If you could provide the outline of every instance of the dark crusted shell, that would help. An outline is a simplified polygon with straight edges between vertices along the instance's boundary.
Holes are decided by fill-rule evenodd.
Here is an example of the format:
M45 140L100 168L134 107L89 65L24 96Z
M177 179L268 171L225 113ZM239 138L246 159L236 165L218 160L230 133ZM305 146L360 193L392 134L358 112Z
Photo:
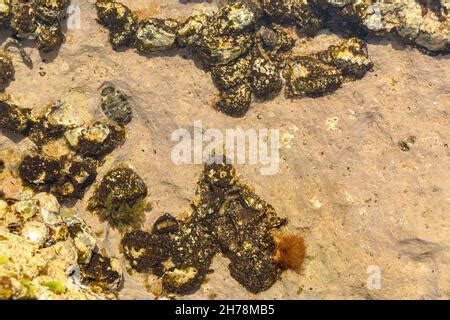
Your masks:
M61 25L58 23L52 24L38 23L37 26L38 37L37 40L39 50L45 52L49 52L58 49L64 41L65 39L62 29Z
M45 187L50 184L56 182L60 177L60 162L54 159L49 158L39 155L34 156L25 156L19 167L19 172L22 179L26 184L35 187Z
M138 51L149 53L157 51L162 51L171 49L175 47L178 27L178 22L172 19L156 19L152 18L140 22L136 31L136 40L135 45Z
M103 0L99 0L95 3L100 23L109 28L110 32L110 41L114 48L128 45L134 41L135 33L137 26L137 19L130 9L122 4L114 1Z
M320 16L314 6L303 0L262 0L263 9L267 15L276 21L283 23L294 23L299 29L303 33L310 36L313 35L319 31L322 25L322 21Z
M63 13L69 5L70 0L33 0L33 7L37 17L42 21L46 21L49 23L56 23L58 19Z
M28 129L29 123L29 110L19 108L8 96L4 97L0 96L0 128L8 130L19 134L23 133Z
M332 66L323 63L315 57L301 56L303 57L295 57L290 60L287 65L284 73L287 83L287 92L290 97L315 96L319 96L333 91L340 87L343 82L342 74L340 70Z
M213 67L211 70L212 77L215 84L220 90L227 90L241 84L246 81L250 74L251 60L251 56L247 55L232 62L226 65L221 65Z
M15 72L14 66L10 56L2 49L0 47L0 91L4 90L10 83L14 78Z
M281 71L278 66L274 63L263 57L262 55L256 54L252 62L252 66L250 76L250 84L253 92L257 98L262 99L267 99L279 94L282 89L283 82L281 76Z
M73 145L70 145L78 152L84 156L100 158L112 152L116 148L124 142L125 138L125 130L113 122L98 122L89 127L76 131L77 138ZM66 139L68 133L66 131Z
M249 109L251 104L251 96L252 94L250 86L246 83L234 87L225 91L221 92L219 100L216 106L217 110L229 116L237 118L245 116Z
M325 51L318 53L318 58L323 62L334 66L342 71L343 75L353 80L362 78L366 73L372 69L373 63L369 57L366 43L359 39L355 38L351 38L347 40L340 43L340 44L331 46Z

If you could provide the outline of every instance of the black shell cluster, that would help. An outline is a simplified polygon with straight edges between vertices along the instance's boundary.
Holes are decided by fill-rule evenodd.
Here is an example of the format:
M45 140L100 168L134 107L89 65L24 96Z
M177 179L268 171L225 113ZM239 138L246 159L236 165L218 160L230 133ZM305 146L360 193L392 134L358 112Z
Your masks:
M198 183L196 197L192 203L192 214L186 220L179 220L167 213L157 219L151 232L136 230L126 233L122 240L123 251L133 269L142 273L151 273L162 278L163 289L166 293L179 294L189 294L198 290L209 273L213 257L221 253L230 260L229 270L232 277L253 294L269 289L279 278L284 269L273 260L276 247L273 232L282 227L286 221L278 217L274 209L254 193L248 186L241 184L232 166L223 164L207 164Z
M296 26L299 34L310 36L315 35L325 24L323 7L306 1L284 0L263 0L259 2L237 1L228 4L212 15L203 14L189 17L185 21L151 18L140 21L128 7L116 1L98 0L96 4L99 22L110 30L110 41L115 49L124 46L134 48L139 52L147 54L176 49L189 48L203 63L204 69L210 72L216 86L221 92L215 108L231 117L243 117L249 110L253 97L260 101L268 100L278 95L286 82L288 96L295 97L320 95L334 91L347 81L352 81L360 78L373 67L369 58L366 45L362 40L352 38L311 57L292 57L292 50L296 42L288 27ZM308 68L304 61L310 58L314 61L315 67L312 73L299 73L300 68Z
M2 7L6 9L0 13L0 26L9 30L13 33L13 36L19 39L25 39L32 38L36 39L39 50L46 52L52 51L58 49L64 40L64 36L61 23L61 19L70 3L70 0L22 0L18 1L4 0L0 0Z
M37 117L33 115L29 109L22 108L8 95L0 96L0 128L15 134L25 136L35 144L37 152L33 155L25 155L18 169L24 184L39 192L50 192L54 194L61 200L68 200L76 198L82 198L86 189L94 182L97 174L97 167L102 164L104 158L113 151L125 141L125 128L123 123L131 121L131 113L127 113L126 121L121 121L121 112L113 112L118 108L116 101L102 91L101 107L108 111L107 115L118 121L110 120L97 121L87 126L81 125L75 121L73 116L76 112L73 106L69 104L60 103L50 106L45 114ZM62 156L58 156L58 149L69 149ZM118 94L122 91L111 86L113 95ZM120 105L128 105L125 99ZM49 148L55 152L48 152Z

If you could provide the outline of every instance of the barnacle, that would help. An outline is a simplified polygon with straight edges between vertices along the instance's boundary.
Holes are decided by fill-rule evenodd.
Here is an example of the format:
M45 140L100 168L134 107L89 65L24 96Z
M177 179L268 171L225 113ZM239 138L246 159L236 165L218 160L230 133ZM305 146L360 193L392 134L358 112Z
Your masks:
M101 219L109 222L112 227L124 230L130 227L136 228L141 224L144 217L145 203L145 199L148 194L148 189L145 183L131 168L125 167L119 167L108 172L96 189L95 195L90 199L88 209L93 212L97 213Z
M101 92L101 107L106 116L111 120L116 122L121 125L125 125L129 123L132 119L132 108L127 96L120 90L109 84L105 84Z
M247 186L240 183L233 166L225 164L214 163L206 164L197 188L196 197L192 203L192 215L184 221L179 221L169 214L165 214L156 220L151 233L139 230L130 231L122 238L122 248L132 268L139 272L150 272L162 278L162 286L167 293L190 294L199 289L209 271L213 257L220 252L230 260L230 274L249 291L255 293L267 290L278 280L284 267L274 259L276 255L276 242L272 232L282 227L286 221L278 217L274 209L260 198Z
M15 74L15 71L13 63L11 58L1 47L0 49L0 91L3 91L9 84L13 79Z
M29 123L29 116L30 110L20 108L8 95L0 95L0 128L8 130L19 134L24 132L28 129Z

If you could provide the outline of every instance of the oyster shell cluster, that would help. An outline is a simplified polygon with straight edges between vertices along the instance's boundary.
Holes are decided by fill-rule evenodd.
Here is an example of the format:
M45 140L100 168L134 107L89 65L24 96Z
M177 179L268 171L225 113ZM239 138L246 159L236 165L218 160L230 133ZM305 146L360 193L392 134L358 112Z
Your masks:
M39 50L46 52L52 51L58 49L64 40L64 35L62 30L61 19L70 3L70 0L0 0L0 28L9 29L13 34L13 36L19 39L35 39Z
M211 75L220 93L215 109L233 117L243 117L249 109L253 98L263 101L278 95L286 82L288 97L318 96L332 92L344 83L362 78L372 67L365 42L357 38L351 38L331 47L326 51L305 56L296 56L291 52L296 42L289 32L289 26L295 26L301 35L312 36L323 28L351 31L351 36L359 36L365 32L384 33L394 31L405 39L433 52L449 51L448 5L441 3L434 5L425 16L423 12L429 5L408 1L397 1L393 5L369 1L281 0L235 1L226 5L213 15L199 14L182 20L152 18L141 20L127 7L119 2L110 0L97 0L96 5L99 22L110 30L110 41L115 49L125 46L146 54L150 54L168 50L188 48L202 61L205 68ZM427 19L434 21L431 27Z
M358 30L380 35L385 35L390 33L394 33L407 42L411 43L422 49L427 53L435 54L438 53L448 53L450 50L450 3L446 0L420 1L401 0L391 1L375 1L371 0L353 1L343 1L327 0L322 2L322 8L325 8L328 20L330 25L336 28L342 28Z
M196 197L192 203L192 214L185 220L179 220L167 213L156 220L151 232L136 229L124 235L122 242L123 251L132 269L142 273L151 273L161 278L164 292L170 294L191 294L199 289L210 270L212 260L215 255L221 253L230 260L229 270L232 277L253 294L269 289L279 278L285 268L274 260L276 245L274 233L286 223L285 219L279 218L273 208L254 193L248 186L241 184L232 166L223 164L206 164L197 188Z
M104 158L124 142L125 138L125 128L112 120L103 120L87 125L78 117L75 107L66 103L60 103L50 106L42 116L34 116L30 110L22 108L8 95L2 95L0 99L0 128L29 138L36 145L36 153L23 156L19 169L19 173L24 184L38 192L50 192L57 196L59 200L81 199L86 189L94 182L97 175L97 167L102 164Z
M115 299L117 290L122 282L121 269L101 254L98 249L95 236L87 224L73 212L61 207L56 197L48 193L35 193L29 189L23 189L16 198L0 199L0 299ZM92 269L109 270L102 273L93 274ZM99 261L99 257L104 260Z

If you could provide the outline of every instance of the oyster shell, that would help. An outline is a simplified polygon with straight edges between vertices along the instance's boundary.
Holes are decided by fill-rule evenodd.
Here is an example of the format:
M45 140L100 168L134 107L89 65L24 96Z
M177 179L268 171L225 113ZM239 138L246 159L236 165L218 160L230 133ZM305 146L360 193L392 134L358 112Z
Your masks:
M257 10L255 6L251 6L250 1L249 3L243 2L236 2L225 6L214 15L212 19L214 24L217 29L218 34L223 35L227 35L241 33L247 31L251 31L254 27L260 14Z
M57 199L54 195L47 193L38 193L34 198L38 207L41 220L43 222L47 225L54 225L58 224L62 222L60 215L60 207L59 203Z
M223 36L219 37L215 34L204 31L196 42L192 46L193 49L206 64L211 65L223 65L231 62L242 56L252 48L254 40L252 35L247 33L234 36Z
M115 1L103 0L97 0L95 4L98 14L99 22L110 30L110 41L114 48L117 48L128 45L134 41L135 32L137 28L137 20L135 16L129 8Z
M43 52L48 52L53 51L59 48L65 39L62 29L61 25L59 23L51 24L47 24L38 22L36 31L38 35L37 40L39 50Z
M212 77L215 84L220 90L227 90L238 85L242 84L248 78L250 74L251 60L251 55L246 56L238 59L226 65L215 66L211 70Z
M1 47L0 50L0 91L3 91L10 83L14 78L15 72L14 66L11 58Z
M70 4L70 0L33 0L33 7L36 15L41 21L45 21L49 23L53 23L57 22L60 17Z
M257 98L263 99L267 99L272 97L278 94L282 89L283 82L282 81L280 68L274 63L265 58L261 54L256 54L252 62L250 77L250 84L253 92Z
M327 50L309 56L297 57L290 59L284 71L288 89L288 95L292 97L309 96L317 96L332 92L339 88L343 83L356 80L362 78L366 73L372 69L373 64L368 55L366 43L356 38L352 38L337 45L330 46Z
M72 239L73 239L74 245L77 250L78 254L78 263L82 264L86 264L90 261L96 247L96 239L91 229L82 219L77 216L64 217L64 221L68 228L69 233Z
M75 129L65 134L66 138L68 137L68 141L75 150L77 152L84 156L97 158L105 156L111 152L123 142L125 138L125 134L124 129L113 123L107 122L98 122L90 126L81 130Z
M44 223L36 221L29 221L31 222L26 222L23 226L21 234L23 237L32 243L35 244L40 247L43 247L50 237L49 229L48 228Z
M20 176L24 182L31 187L39 189L40 187L45 188L50 184L56 182L60 177L60 165L59 161L39 155L34 156L25 156L19 167Z
M17 104L13 101L10 96L4 95L0 95L0 128L12 131L12 132L20 134L25 132L29 125L29 120L28 116L29 114L29 110L19 108Z
M33 6L31 2L14 2L12 9L12 15L10 25L10 27L15 34L20 38L34 37L36 32L36 23L34 11Z
M172 19L146 19L148 20L141 21L136 31L136 40L135 45L138 51L142 52L151 53L151 52L168 50L174 48L176 44L176 39L178 24L179 23Z
M197 15L189 17L183 24L181 24L177 31L177 42L180 47L190 46L194 44L199 39L202 30L204 26L208 23L209 17L205 14L200 14L202 15Z
M225 91L221 92L220 98L216 105L217 110L229 116L237 118L242 117L246 114L250 107L251 102L251 98L252 92L250 86L246 83L242 84Z
M343 77L341 71L338 69L322 62L315 57L303 56L291 58L284 71L284 76L287 83L287 92L289 97L318 96L334 91L340 87L343 82Z
M262 0L262 5L264 12L274 20L281 23L292 23L296 25L301 32L309 36L315 35L320 29L322 25L322 19L314 4L306 0Z

